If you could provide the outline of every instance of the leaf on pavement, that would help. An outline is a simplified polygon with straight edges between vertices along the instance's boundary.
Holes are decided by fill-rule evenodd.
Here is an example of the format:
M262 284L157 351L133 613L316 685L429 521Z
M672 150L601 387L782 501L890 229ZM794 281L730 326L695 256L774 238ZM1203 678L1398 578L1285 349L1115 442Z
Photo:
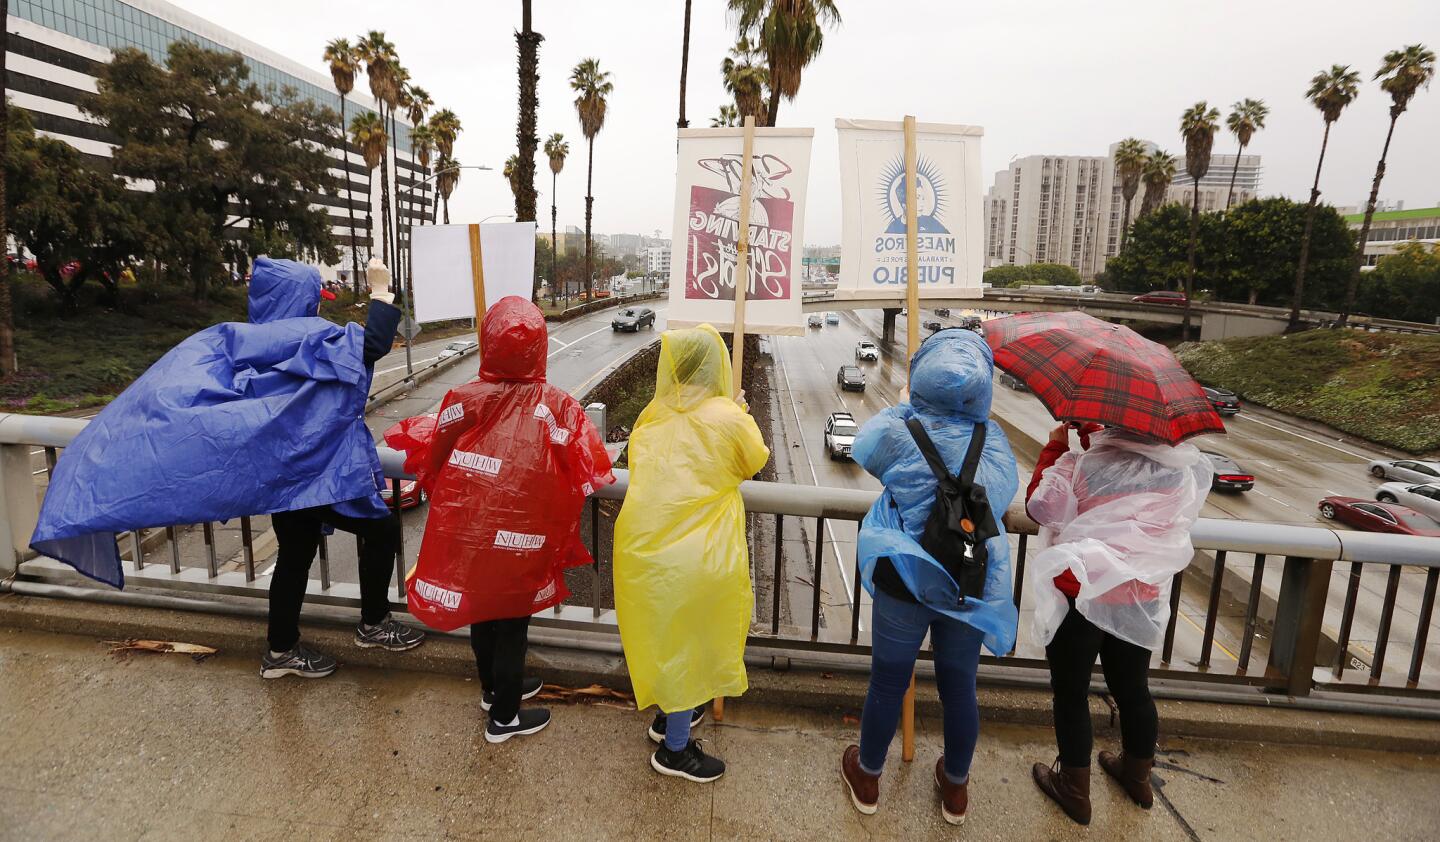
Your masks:
M216 654L218 650L212 647L191 643L142 639L130 639L122 641L105 641L110 647L109 654L127 654L131 652L172 653L189 655L198 662Z

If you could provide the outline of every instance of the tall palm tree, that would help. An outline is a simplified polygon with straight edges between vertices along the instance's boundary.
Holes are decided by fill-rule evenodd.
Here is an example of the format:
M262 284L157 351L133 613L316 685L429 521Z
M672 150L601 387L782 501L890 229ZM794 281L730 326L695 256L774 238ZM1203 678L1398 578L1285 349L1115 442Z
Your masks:
M1256 131L1263 129L1269 110L1264 101L1246 98L1233 104L1231 113L1227 117L1227 127L1239 142L1239 148L1232 169L1232 174L1227 195L1226 211L1231 207L1240 158Z
M396 276L397 282L403 282L403 270L404 264L400 257L403 245L401 210L402 203L401 164L398 154L398 142L399 138L397 110L401 113L407 113L410 106L410 75L407 69L399 65L398 58L394 64L393 97L387 104L391 150L391 161L390 176L394 199L393 218L394 243L393 248L395 263L398 268Z
M444 165L447 160L451 166L454 162L452 158L455 141L462 129L460 121L453 111L447 108L438 110L431 118L428 124L434 134L436 147L439 153L439 163L437 163L437 171L444 169ZM437 216L439 211L438 202L435 209ZM448 223L448 212L446 218Z
M769 86L769 73L760 62L761 57L747 37L741 36L720 65L725 89L733 96L739 119L736 124L742 124L744 116L755 116L757 125L765 125L767 121L766 93Z
M588 299L593 301L593 259L591 235L593 208L593 197L592 193L594 140L603 127L606 115L608 96L613 92L613 84L609 79L610 73L601 70L596 58L585 58L571 72L570 86L578 95L574 102L588 148L586 206L585 215L585 277Z
M1300 311L1314 219L1320 194L1318 185L1328 143L1328 137L1332 124L1338 119L1342 112L1358 95L1360 75L1345 65L1336 64L1327 71L1321 71L1312 78L1306 97L1322 114L1324 125L1321 148L1305 218L1287 332L1300 329Z
M512 192L512 196L517 204L519 203L519 194L521 187L519 183L519 177L520 159L518 154L512 154L506 160L502 168L502 175L507 181Z
M0 376L7 376L14 373L17 367L14 339L13 301L12 296L9 261L0 256ZM6 209L6 177L8 153L9 119L7 98L4 91L0 89L0 137L8 140L0 145L0 250L8 245L8 233ZM0 20L7 21L6 26L0 26L0 79L7 79L6 72L8 41L8 0L0 0Z
M340 132L343 164L341 168L345 185L351 237L352 277L354 292L358 300L362 292L359 258L355 235L356 226L353 193L349 188L350 181L349 164L349 145L346 116L346 96L354 89L355 75L359 67L359 61L348 39L338 38L328 43L322 57L329 66L334 85L339 95Z
M1141 218L1157 209L1164 203L1164 198L1177 172L1177 160L1173 155L1157 148L1147 156L1143 167L1142 178L1145 188L1139 213Z
M437 162L437 187L443 204L444 224L450 224L450 219L448 211L448 199L457 185L460 176L459 161L443 155Z
M1398 117L1406 111L1409 102L1421 87L1428 87L1436 72L1436 54L1421 44L1415 44L1387 53L1373 79L1380 80L1380 86L1392 99L1389 127L1373 181L1358 239L1354 263L1339 321L1341 325L1347 324L1350 313L1353 309L1364 262L1364 250L1386 166L1386 159Z
M767 111L767 125L775 125L781 95L792 101L798 93L803 69L818 56L823 46L823 29L841 23L840 14L833 0L728 0L728 7L737 19L737 29L742 34L754 33L760 49L766 56L771 86Z
M538 47L544 36L532 30L531 11L531 0L522 0L522 30L517 32L519 87L518 117L516 134L518 153L516 180L516 221L536 221L537 192L535 186L535 156L539 140L537 133L538 96L536 92L538 81Z
M687 81L691 15L692 0L685 0L682 45L682 62L680 78L679 107L679 115L676 128L683 129L688 127L688 121L686 117L686 89Z
M407 219L414 215L417 202L423 206L424 194L417 195L417 188L423 187L428 170L428 164L433 146L433 135L428 135L429 129L424 123L429 110L434 104L432 98L425 89L413 85L408 88L408 110L407 114L411 127L409 134L411 155L421 167L421 176L418 184L407 193L409 197ZM422 161L420 154L421 139L416 137L416 132L420 132L430 147ZM411 223L407 221L407 243L409 238L408 232ZM422 225L424 221L424 214L420 213Z
M397 98L395 71L397 66L394 45L387 40L383 32L373 30L358 39L356 49L358 58L365 63L368 83L379 110L380 132L388 137L386 122L386 111ZM381 220L382 234L381 251L383 260L391 263L391 208L388 169L388 149L382 147L382 153L379 163L382 185Z
M1186 302L1182 326L1182 338L1188 341L1190 335L1191 309L1190 299L1193 295L1199 226L1201 179L1208 173L1213 146L1214 136L1218 128L1219 110L1211 107L1204 101L1200 101L1182 114L1180 130L1186 144L1185 170L1192 180L1192 204L1187 259L1187 271L1185 283Z
M421 184L428 182L429 170L435 150L435 141L434 132L428 123L420 122L410 132L412 150L421 168ZM428 189L420 194L420 224L424 225L429 213Z
M382 163L387 141L384 124L376 113L367 110L355 115L350 124L350 133L354 142L359 149L365 161L367 172L367 196L370 194L373 172ZM373 218L371 212L373 203L366 201L367 261L373 257Z
M562 170L569 151L569 147L562 134L557 132L552 134L545 143L544 151L549 160L549 166L552 173L552 267L550 280L551 304L555 306L558 281L558 257L559 245L557 227L557 187L558 175Z
M711 118L710 127L735 127L742 124L742 119L736 106L731 103L721 104L718 115L719 116Z
M1120 235L1120 250L1123 252L1126 243L1132 202L1138 190L1147 159L1147 150L1143 142L1135 138L1128 138L1118 143L1114 156L1123 199L1123 210L1122 227Z

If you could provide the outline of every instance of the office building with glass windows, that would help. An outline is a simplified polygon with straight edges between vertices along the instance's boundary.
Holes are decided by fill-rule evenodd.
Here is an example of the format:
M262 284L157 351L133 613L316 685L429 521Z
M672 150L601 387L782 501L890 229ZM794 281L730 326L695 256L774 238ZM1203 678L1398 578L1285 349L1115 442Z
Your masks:
M97 67L110 60L114 50L133 46L163 64L170 44L181 39L207 48L238 53L249 68L252 82L277 93L285 88L338 112L340 100L328 73L317 60L324 45L316 44L316 68L296 62L168 3L157 0L10 0L7 20L8 40L5 92L12 105L27 110L37 131L69 143L83 154L104 164L113 154L114 136L78 107L83 96L96 90ZM372 242L366 219L379 226L380 179L370 178L361 155L352 145L347 159L336 141L330 152L337 189L334 194L309 196L312 206L327 211L341 256L339 264L324 270L330 276L351 266L349 248L358 248L363 261ZM419 166L409 153L409 125L397 115L396 141L400 152L389 161L392 174L398 172L398 191L391 204L399 204L401 221L419 221L431 185L422 183ZM361 111L376 111L375 102L357 89L346 97L346 120ZM349 207L353 201L355 225L352 230Z

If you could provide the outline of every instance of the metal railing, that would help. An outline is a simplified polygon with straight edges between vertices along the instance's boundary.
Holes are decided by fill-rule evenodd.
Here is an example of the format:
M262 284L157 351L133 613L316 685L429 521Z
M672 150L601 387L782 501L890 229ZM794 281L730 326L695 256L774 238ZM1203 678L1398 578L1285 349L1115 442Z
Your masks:
M1329 691L1376 696L1408 696L1408 703L1440 712L1440 667L1426 659L1440 573L1440 539L1332 530L1327 528L1201 519L1192 531L1196 560L1173 580L1169 621L1153 676L1206 698L1228 689L1237 700L1269 703ZM767 653L772 658L868 666L869 638L864 628L865 602L854 554L843 555L827 524L860 522L875 499L876 492L753 481L740 486L752 524L773 523L773 531L752 528L752 562L759 584L768 576L769 592L759 597L749 642L753 653ZM0 414L0 538L14 551L0 556L0 581L85 584L67 565L29 553L27 546L38 514L39 483L47 479L59 452L87 423L81 420ZM165 592L265 597L255 566L268 555L250 517L239 519L239 544L230 563L221 563L215 524L133 531L120 537L128 586ZM590 502L588 540L596 559L590 570L590 604L565 604L535 621L573 634L606 636L614 644L614 613L600 597L611 560L599 550L610 535L603 510L624 499L629 473L619 469L617 483L597 492ZM1044 680L1043 652L1026 637L1028 599L1025 566L1037 529L1018 507L1005 517L1014 547L1014 598L1022 613L1019 651L984 658L985 678L1038 683ZM358 584L333 580L330 543L322 542L312 602L359 606ZM404 475L401 453L379 449L398 514ZM1384 597L1376 604L1361 587L1366 574L1385 577ZM404 609L403 568L407 554L403 540L396 561L396 608ZM1394 650L1408 650L1408 663L1394 669ZM1401 589L1404 578L1423 579L1423 586ZM1336 561L1349 567L1332 578ZM1217 648L1234 664L1217 662ZM786 546L805 546L803 557Z

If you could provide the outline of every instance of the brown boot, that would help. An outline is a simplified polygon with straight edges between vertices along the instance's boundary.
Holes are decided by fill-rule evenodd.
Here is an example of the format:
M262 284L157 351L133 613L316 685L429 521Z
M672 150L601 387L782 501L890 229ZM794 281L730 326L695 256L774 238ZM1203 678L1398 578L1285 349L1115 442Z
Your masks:
M855 808L862 814L872 815L877 811L879 782L880 776L868 774L861 767L859 757L859 746L850 744L845 750L842 756L841 773Z
M957 784L951 783L944 769L943 756L937 760L935 771L935 780L941 795L942 815L946 822L953 825L960 825L965 821L968 804L968 783Z
M1091 819L1090 784L1090 767L1074 767L1062 766L1058 758L1052 767L1038 762L1032 768L1032 775L1038 787L1061 807L1070 818L1081 825L1088 825Z
M1136 804L1147 810L1153 806L1153 792L1151 782L1151 773L1154 763L1153 759L1138 759L1122 753L1118 756L1110 752L1101 750L1097 757L1099 764L1108 775L1118 782Z

